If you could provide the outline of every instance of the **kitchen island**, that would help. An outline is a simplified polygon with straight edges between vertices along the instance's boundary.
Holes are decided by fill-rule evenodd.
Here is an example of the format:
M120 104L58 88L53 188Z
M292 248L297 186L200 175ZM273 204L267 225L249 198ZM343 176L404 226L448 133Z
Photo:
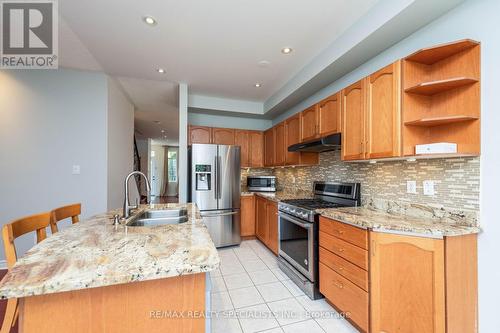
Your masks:
M185 208L188 213L188 223L142 227L124 227L128 220L118 226L113 226L113 215L119 211L111 211L74 225L55 234L36 245L21 258L0 283L0 298L19 298L19 328L24 332L205 332L206 288L206 273L218 268L220 259L195 204L142 205L131 219L142 211Z

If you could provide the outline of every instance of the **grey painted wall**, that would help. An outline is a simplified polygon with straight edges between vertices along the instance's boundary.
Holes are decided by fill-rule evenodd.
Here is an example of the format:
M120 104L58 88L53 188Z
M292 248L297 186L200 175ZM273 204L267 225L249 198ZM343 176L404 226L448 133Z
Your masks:
M55 71L0 71L0 223L3 224L24 216L50 210L56 207L77 202L82 203L82 219L122 205L123 197L123 179L133 168L133 106L115 83L102 73L88 72L62 69ZM15 242L21 257L35 242L34 235L27 235ZM131 180L131 201L138 195L135 183ZM80 165L81 175L72 175L72 165ZM62 222L62 228L68 226L70 222ZM2 245L0 252L2 260L4 256Z
M5 70L0 72L0 223L4 224L14 219L28 215L49 210L62 205L78 202L83 204L82 216L87 217L107 210L107 122L106 118L107 102L107 80L104 74L66 70L39 70L9 71ZM20 256L34 244L34 235L28 235L16 241ZM81 175L72 175L72 165L81 165ZM3 245L0 250L1 259L5 258Z
M242 117L226 116L206 114L194 113L188 113L188 122L190 125L205 126L213 127L234 128L252 130L266 130L272 126L272 122L271 120Z
M108 89L107 132L108 140L107 144L108 157L107 155L108 167L108 186L107 190L108 199L107 208L110 209L120 208L123 204L124 194L123 185L124 179L133 169L133 154L134 116L134 106L128 99L114 80L108 77L107 81ZM134 179L130 179L130 185L131 193L130 198L133 203L138 196L138 190Z

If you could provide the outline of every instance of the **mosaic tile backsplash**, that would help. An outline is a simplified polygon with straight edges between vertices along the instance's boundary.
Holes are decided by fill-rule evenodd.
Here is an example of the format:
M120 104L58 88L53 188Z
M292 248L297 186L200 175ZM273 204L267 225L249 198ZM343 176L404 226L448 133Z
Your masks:
M480 159L476 157L445 159L436 159L418 160L414 162L400 161L377 162L376 164L363 163L341 162L339 151L321 153L320 158L320 165L307 167L264 169L252 169L244 171L245 184L247 174L273 174L277 176L279 190L311 190L313 181L354 182L361 182L361 193L363 205L377 208L398 213L408 213L417 206L421 209L430 206L429 214L435 216L441 214L464 214L476 220L479 211ZM431 180L435 182L435 195L427 196L423 194L423 180ZM406 180L413 180L417 182L417 194L408 194L406 190Z

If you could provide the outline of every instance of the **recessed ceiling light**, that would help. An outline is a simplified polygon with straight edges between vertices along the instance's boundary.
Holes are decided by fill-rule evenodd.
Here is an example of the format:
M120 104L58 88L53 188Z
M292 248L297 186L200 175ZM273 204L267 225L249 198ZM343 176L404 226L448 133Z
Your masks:
M165 74L166 70L165 72L165 69L161 68L159 68L158 67L157 72L161 74Z
M145 16L143 19L143 21L147 24L151 26L153 26L157 25L157 22L153 17L149 16Z
M268 67L270 64L270 62L266 60L261 60L263 61L258 62L258 65L261 67Z
M260 83L256 83L255 86L256 88L260 88L261 86L261 84Z
M166 132L164 131L166 130L161 130L162 133Z
M290 54L293 50L293 49L289 47L286 47L284 48L280 51L284 54Z

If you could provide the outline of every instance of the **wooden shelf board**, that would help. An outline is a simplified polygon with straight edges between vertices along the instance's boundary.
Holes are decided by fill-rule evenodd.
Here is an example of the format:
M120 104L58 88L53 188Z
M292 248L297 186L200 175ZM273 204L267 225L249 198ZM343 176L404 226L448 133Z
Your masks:
M404 124L408 126L416 126L427 127L438 126L453 123L459 122L470 121L480 119L477 117L461 115L455 115L453 116L446 116L440 117L424 118L411 121L406 121Z
M428 65L431 65L453 55L480 44L479 42L470 39L466 39L455 42L444 44L429 48L426 48L419 50L405 58L405 60L416 62Z
M442 92L460 87L478 82L478 80L473 78L467 77L457 77L455 78L426 82L421 83L412 87L405 89L405 92L410 93L431 96Z

